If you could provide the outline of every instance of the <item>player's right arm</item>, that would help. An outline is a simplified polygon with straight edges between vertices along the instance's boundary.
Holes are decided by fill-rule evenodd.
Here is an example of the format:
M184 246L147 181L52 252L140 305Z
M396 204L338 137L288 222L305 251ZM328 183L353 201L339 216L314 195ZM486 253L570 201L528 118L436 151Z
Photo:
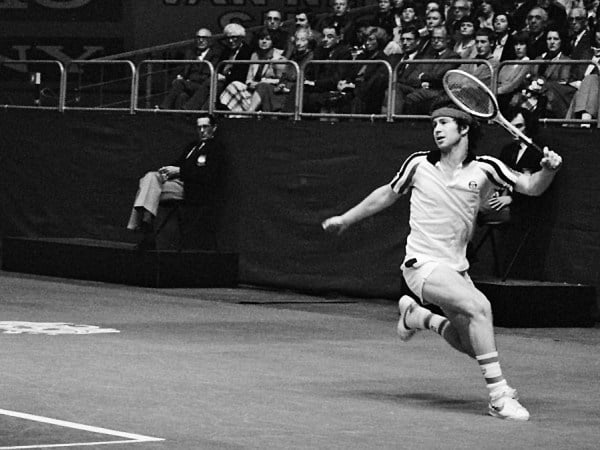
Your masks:
M355 206L350 209L340 216L331 217L322 222L322 227L325 231L332 232L339 234L346 230L351 225L379 212L395 203L399 196L392 188L390 184L385 184L371 192L368 196Z

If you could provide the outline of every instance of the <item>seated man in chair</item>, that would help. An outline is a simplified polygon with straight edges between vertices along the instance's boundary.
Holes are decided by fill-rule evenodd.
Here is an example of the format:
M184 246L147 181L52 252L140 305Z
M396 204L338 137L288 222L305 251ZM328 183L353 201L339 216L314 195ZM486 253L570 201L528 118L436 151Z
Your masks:
M140 180L138 189L127 228L136 231L142 231L144 236L138 247L142 249L152 249L156 247L154 228L154 221L158 211L159 203L163 201L186 200L192 203L210 205L214 197L218 180L222 166L222 150L220 142L214 137L217 127L214 115L201 114L196 121L198 140L187 144L178 160L172 165L163 166L157 170L146 173Z

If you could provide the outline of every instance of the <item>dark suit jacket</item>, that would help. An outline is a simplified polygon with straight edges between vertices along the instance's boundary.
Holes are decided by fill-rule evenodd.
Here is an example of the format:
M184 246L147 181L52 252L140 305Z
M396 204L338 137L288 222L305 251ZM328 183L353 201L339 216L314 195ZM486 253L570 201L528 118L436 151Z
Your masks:
M499 156L499 159L513 169L522 172L526 170L532 173L541 170L540 162L542 158L542 154L532 147L528 147L518 162L516 160L520 146L520 142L515 141L503 147Z
M313 90L317 92L323 92L337 89L337 85L338 81L345 79L350 72L351 65L347 64L312 64L307 67L306 74L306 79L316 82ZM350 48L345 44L339 44L331 49L326 49L320 46L315 50L313 60L329 60L333 61L340 60L352 60Z
M443 89L442 80L444 75L448 70L455 69L460 65L459 63L447 64L424 64L419 64L419 69L423 74L420 80L429 82L431 89ZM433 58L436 59L460 59L460 57L457 53L450 49L446 49L440 54Z
M509 34L508 36L500 57L500 61L510 60L514 60L517 59L514 47L515 43L515 40L513 35Z
M220 73L226 76L225 84L227 85L233 81L239 81L245 83L249 67L248 64L226 64L221 66ZM232 50L226 47L222 52L220 61L231 60L250 60L252 52L251 48L244 42L241 46L238 51Z
M181 69L180 73L184 79L194 82L200 83L209 78L210 74L210 71L207 65L203 64L187 64ZM211 46L208 51L208 52L203 60L209 62L215 66L219 60L221 53L221 49L215 46ZM185 50L186 51L184 59L189 60L197 60L199 54L196 47Z
M349 12L341 16L336 16L332 13L323 16L321 20L319 20L315 28L317 31L322 32L323 26L327 23L332 23L341 33L343 42L349 45L356 45L358 44L356 36L355 25L355 21Z
M526 25L526 18L529 12L533 7L537 5L537 0L527 0L518 7L506 8L504 10L510 11L512 10L511 14L513 21L513 26L515 31L521 31Z
M213 204L219 184L222 180L223 174L223 156L224 152L221 143L217 138L213 138L202 143L195 141L189 143L184 147L180 156L174 164L180 168L180 178L184 184L184 196L185 200L195 204L210 206Z
M587 60L591 59L593 55L593 51L591 49L591 32L588 30L586 30L577 44L573 47L571 49L569 56L574 60ZM581 64L572 66L572 76L578 80L582 79L587 68L587 64Z
M404 84L410 86L414 88L421 88L421 80L419 77L420 73L423 72L423 66L418 63L411 63L402 65L398 69L398 77L397 79L399 83ZM424 59L417 53L413 60ZM403 61L407 59L403 56L399 62Z
M530 38L527 47L527 56L531 59L535 59L547 51L547 46L546 42L545 33L541 33L540 35L536 36L530 36Z
M543 75L548 81L567 82L574 80L571 73L571 66L568 64L545 64L543 65L533 65L533 73L537 75ZM567 56L562 54L561 54L559 60L563 60L567 61L572 59ZM538 60L544 60L543 55L535 59Z

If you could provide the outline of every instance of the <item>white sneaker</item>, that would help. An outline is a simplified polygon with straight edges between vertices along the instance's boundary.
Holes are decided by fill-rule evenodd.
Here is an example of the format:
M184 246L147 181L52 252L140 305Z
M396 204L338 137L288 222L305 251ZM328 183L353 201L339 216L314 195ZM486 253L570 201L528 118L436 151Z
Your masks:
M397 332L399 336L402 341L408 341L415 334L417 330L413 329L409 329L406 324L406 317L414 308L418 306L416 302L410 297L405 295L400 298L398 303L399 309L399 318L397 326Z
M508 388L497 396L491 397L488 406L488 414L497 418L521 421L525 421L529 420L530 416L529 412L517 400L518 396L517 391L511 388Z

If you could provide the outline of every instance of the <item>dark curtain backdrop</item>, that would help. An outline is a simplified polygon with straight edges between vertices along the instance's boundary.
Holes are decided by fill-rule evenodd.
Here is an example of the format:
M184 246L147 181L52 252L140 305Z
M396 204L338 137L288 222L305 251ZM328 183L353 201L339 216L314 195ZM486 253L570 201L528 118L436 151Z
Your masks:
M226 146L227 175L220 186L219 241L223 250L239 251L241 282L318 292L339 292L357 296L395 297L400 289L399 266L408 229L408 198L403 198L390 209L355 226L339 237L324 234L319 222L354 205L377 186L389 182L410 152L432 148L431 130L428 122L379 123L222 119L218 131ZM0 156L2 187L0 198L3 236L59 237L81 237L132 242L134 237L124 229L140 175L175 160L181 147L196 135L192 117L148 114L133 115L95 112L1 111ZM515 265L512 277L598 285L600 278L600 210L598 202L600 191L598 140L599 130L544 129L541 138L563 154L565 163L551 190L537 201L537 221ZM487 126L478 152L497 155L502 145L511 141L504 130ZM499 235L502 263L506 264L525 229L515 225ZM472 268L472 274L492 274L489 246L485 244Z

